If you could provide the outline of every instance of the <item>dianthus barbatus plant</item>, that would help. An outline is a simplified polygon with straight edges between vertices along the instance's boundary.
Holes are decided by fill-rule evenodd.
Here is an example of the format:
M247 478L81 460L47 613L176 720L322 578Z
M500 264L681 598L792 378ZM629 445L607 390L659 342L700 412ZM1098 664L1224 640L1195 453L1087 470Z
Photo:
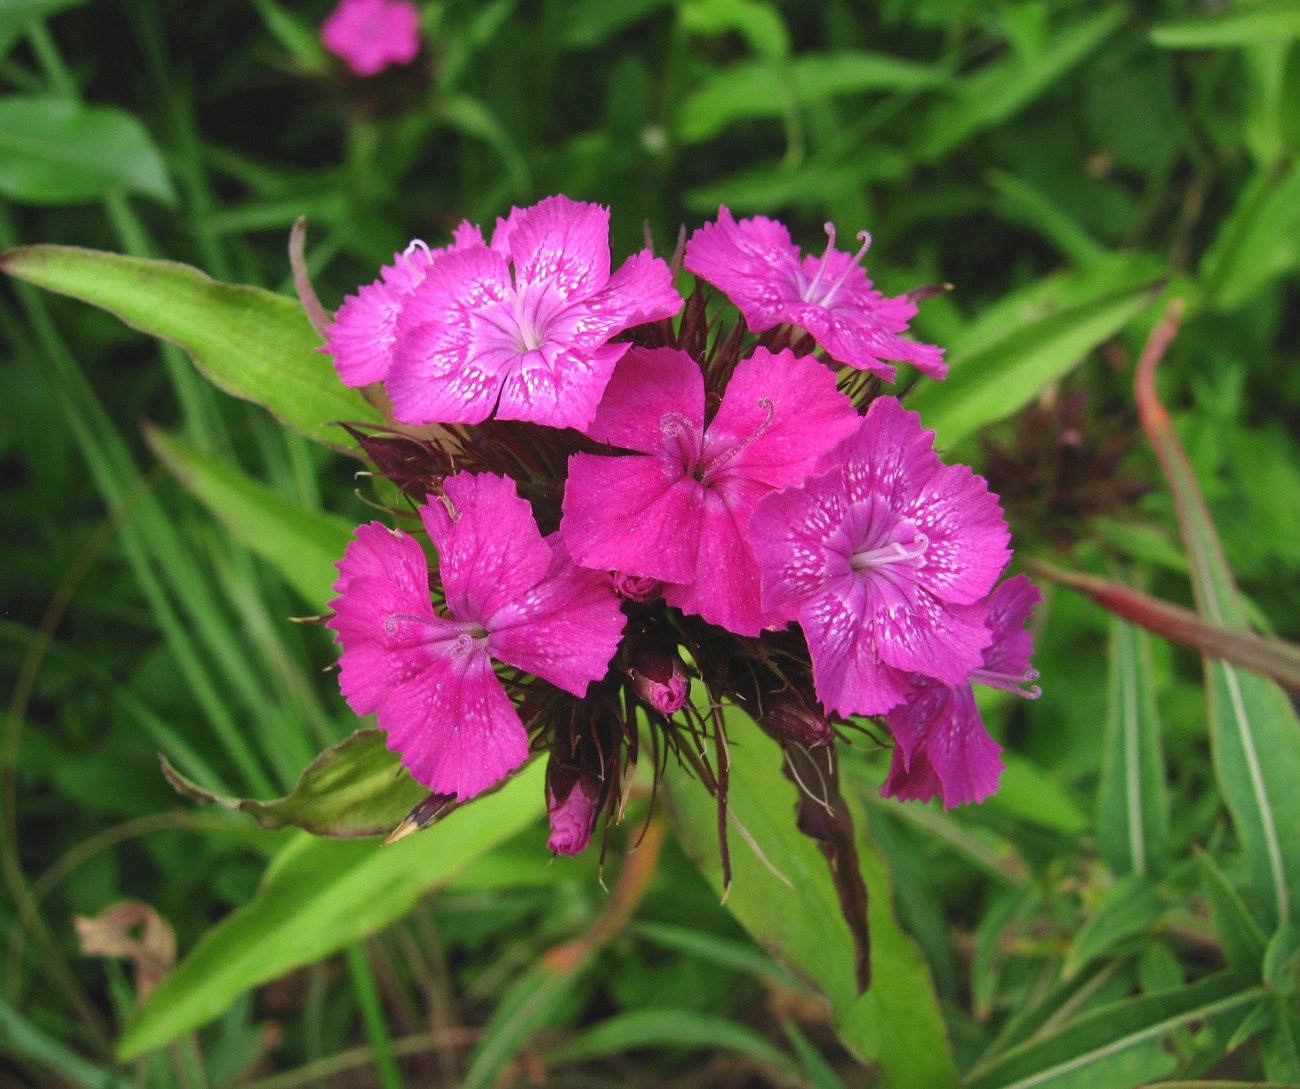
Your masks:
M783 225L763 217L735 220L725 206L666 262L645 249L611 270L607 209L557 196L499 219L489 238L467 222L439 249L417 240L339 308L325 334L340 377L384 407L388 428L351 428L367 455L409 502L403 529L362 525L340 561L331 626L341 647L341 691L357 714L373 713L409 772L432 793L407 820L417 825L499 783L533 755L546 754L550 850L574 855L621 813L632 771L646 750L656 771L670 758L684 762L716 799L724 881L731 879L727 852L728 712L743 711L781 744L802 797L798 825L823 845L859 948L858 981L867 985L865 895L836 775L836 737L887 728L896 743L883 794L954 804L980 801L996 789L1002 764L971 695L974 682L1035 696L1026 622L1038 593L1022 575L999 583L1011 555L998 499L969 467L944 465L917 415L880 389L903 361L935 379L946 373L940 349L901 338L916 308L913 297L885 298L867 278L861 258L835 250L833 227L823 256L802 256ZM685 298L675 286L683 267L695 278Z

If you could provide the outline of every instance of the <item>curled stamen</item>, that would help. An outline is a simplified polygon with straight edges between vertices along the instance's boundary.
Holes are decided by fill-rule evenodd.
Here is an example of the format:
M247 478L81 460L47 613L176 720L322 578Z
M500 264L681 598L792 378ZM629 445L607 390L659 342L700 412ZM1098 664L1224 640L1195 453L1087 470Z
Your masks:
M734 457L764 434L770 427L774 418L775 406L772 398L764 397L757 400L757 406L765 412L764 420L744 439L711 458L702 466L698 475L702 478Z
M802 294L803 301L812 301L829 261L830 256L833 251L836 237L836 231L833 223L828 222L824 224L824 229L828 237L827 245L816 273L813 279Z
M396 633L398 629L398 621L405 621L436 628L435 618L405 613L395 613L388 616L384 622L384 630L389 633Z
M659 428L662 435L666 438L674 438L694 430L696 426L683 413L670 412L662 415L659 422Z
M1018 675L980 668L973 671L970 678L972 683L977 683L1007 691L1026 699L1038 699L1042 693L1041 686L1031 683L1039 677L1038 671L1031 668Z
M471 652L473 649L474 639L467 633L462 633L456 639L452 647L448 650L448 654L453 657L462 657Z
M854 553L849 563L853 570L858 571L877 566L913 562L923 558L928 548L929 540L925 534L918 532L910 543L894 541L880 547Z
M431 257L431 252L430 248L424 240L416 238L411 240L403 251L403 257L410 257L414 251L419 250L427 257Z
M870 233L866 231L860 231L856 237L863 242L852 260L844 269L820 299L822 305L830 305L838 291L848 276L855 268L859 267L872 241Z

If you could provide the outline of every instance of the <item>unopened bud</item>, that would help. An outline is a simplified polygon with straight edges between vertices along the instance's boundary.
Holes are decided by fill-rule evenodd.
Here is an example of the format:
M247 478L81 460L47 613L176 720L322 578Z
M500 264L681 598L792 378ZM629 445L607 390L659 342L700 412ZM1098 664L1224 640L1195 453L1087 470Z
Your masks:
M600 784L598 779L562 766L553 756L548 766L546 794L550 834L546 845L551 852L574 856L586 848L591 840L600 807Z
M662 587L660 580L650 577L629 575L619 571L613 571L613 578L615 591L620 597L637 602L645 602L653 600L660 596Z
M663 715L672 715L686 703L689 696L690 680L684 663L675 649L647 641L635 645L630 654L628 674L636 695L644 702Z
M803 697L791 689L768 696L763 702L761 719L762 725L777 736L809 746L821 746L829 744L836 734L827 717L815 700Z

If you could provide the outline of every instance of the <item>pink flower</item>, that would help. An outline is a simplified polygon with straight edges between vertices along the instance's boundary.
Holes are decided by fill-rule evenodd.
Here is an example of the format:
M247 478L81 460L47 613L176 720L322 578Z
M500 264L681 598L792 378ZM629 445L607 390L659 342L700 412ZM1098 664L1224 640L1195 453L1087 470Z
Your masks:
M982 652L990 641L984 600L1008 560L1008 534L998 503L982 479L963 466L945 467L932 450L933 433L921 430L918 417L891 398L877 398L856 431L820 460L817 476L761 500L749 524L749 534L762 575L762 608L793 607L807 640L817 697L827 709L846 715L884 713L910 697L913 687L905 675L917 672L948 685L962 685L983 662Z
M384 380L391 365L398 318L407 297L423 280L428 267L440 256L452 250L484 243L479 227L463 222L454 233L454 241L450 246L433 250L417 239L403 251L394 255L393 265L383 267L379 280L361 287L341 305L327 334L327 342L320 350L335 357L335 367L345 386L358 387Z
M665 601L739 634L754 635L775 619L771 609L760 606L758 569L744 533L751 514L762 496L802 479L825 451L854 428L858 418L848 399L835 388L834 375L814 359L760 349L735 367L714 418L705 426L705 388L700 367L690 356L679 350L634 348L619 362L587 435L638 453L626 456L572 455L564 497L561 531L577 564L662 580Z
M742 312L751 331L759 332L785 323L804 329L838 362L869 371L892 383L897 369L883 360L905 360L932 377L943 378L947 369L940 349L900 338L917 309L907 297L887 298L874 288L860 264L871 239L863 232L863 245L854 257L834 249L835 228L827 223L828 245L822 257L802 256L784 225L762 216L736 221L724 205L716 223L706 224L693 234L686 247L685 268L722 290Z
M908 701L885 716L896 741L889 774L881 790L882 795L926 801L939 794L945 807L983 800L996 791L1003 767L999 747L989 736L981 721L971 683L949 687L918 675L912 675L917 687ZM1027 690L1020 686L1037 678L1029 663L1033 635L1024 627L1041 594L1025 575L1018 575L1000 584L988 598L988 622L993 642L983 651L983 665L972 673L971 680L1035 699L1039 693L1037 686Z
M407 0L342 0L321 26L320 37L325 47L343 60L357 76L372 76L390 65L411 63L419 51L419 12L415 5Z
M630 346L609 339L633 325L675 315L682 305L666 263L643 250L610 275L609 214L605 208L556 196L500 220L491 245L459 248L436 261L402 304L395 355L385 384L399 420L406 423L478 423L493 415L502 420L526 420L555 427L583 427L591 421L614 366Z
M448 506L433 497L419 512L439 555L445 611L436 614L431 603L426 558L417 540L376 523L361 526L341 559L331 626L343 647L339 686L356 714L374 713L411 774L432 791L468 798L491 786L528 756L527 732L492 667L493 659L542 678L575 695L583 696L589 683L604 676L619 641L624 620L606 576L574 567L559 541L553 545L542 539L527 502L517 495L514 482L494 475L461 473L444 481Z

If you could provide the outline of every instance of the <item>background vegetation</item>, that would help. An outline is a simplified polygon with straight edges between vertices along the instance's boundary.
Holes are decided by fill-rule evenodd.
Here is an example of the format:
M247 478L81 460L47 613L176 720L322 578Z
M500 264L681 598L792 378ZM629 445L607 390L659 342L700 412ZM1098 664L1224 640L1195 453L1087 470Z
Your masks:
M1080 594L1052 586L1036 620L1042 699L986 708L1010 761L1001 793L984 806L948 812L876 798L888 753L864 750L847 761L879 942L873 993L822 1004L805 983L843 953L834 910L782 914L792 933L774 933L764 874L737 841L737 888L720 906L704 796L671 786L676 829L639 804L610 844L601 885L598 854L548 863L537 798L504 791L395 849L262 829L246 816L181 800L159 772L157 753L208 790L264 800L286 794L315 753L356 728L327 670L336 656L323 631L286 621L324 607L314 571L292 580L261 556L308 540L297 570L370 512L354 491L355 463L209 386L185 358L96 309L10 281L0 287L1 657L5 679L1 1036L5 1085L488 1085L1127 1086L1169 1077L1300 1081L1299 804L1277 789L1300 764L1295 713L1277 686L1138 633ZM953 378L912 398L953 459L974 462L1005 498L1019 557L1116 579L1190 608L1192 581L1231 600L1202 521L1180 535L1174 496L1137 422L1133 362L1169 297L1187 302L1159 381L1255 628L1300 639L1300 486L1296 271L1300 263L1300 5L936 0L455 0L422 4L426 49L413 66L360 82L323 54L314 37L324 3L7 0L0 4L0 248L50 241L190 263L216 278L291 293L285 238L299 214L309 218L308 263L330 308L415 235L437 245L462 217L479 223L556 191L612 206L616 254L639 246L647 228L662 252L725 205L782 218L807 249L820 250L822 222L873 232L869 270L886 292L950 283L922 306L915 335L950 348ZM799 864L783 793L754 763L739 798L769 802L768 854ZM116 1045L139 1000L169 965L168 924L187 976ZM126 899L144 905L90 929L73 926ZM800 975L762 950L785 947Z

